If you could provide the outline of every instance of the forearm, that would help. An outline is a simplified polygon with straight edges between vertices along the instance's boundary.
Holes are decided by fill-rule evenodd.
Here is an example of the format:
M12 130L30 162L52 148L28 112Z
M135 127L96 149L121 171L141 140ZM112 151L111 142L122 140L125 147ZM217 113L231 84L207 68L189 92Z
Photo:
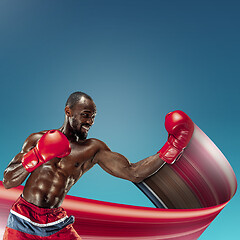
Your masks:
M109 148L105 147L106 148L102 150L97 153L94 158L93 161L94 165L96 163L100 165L100 167L110 174L116 177L122 178L133 182L138 183L142 181L146 178L150 176L160 169L165 163L159 156L158 154L153 155L135 163L131 163L127 158L120 154L115 152L112 152Z
M138 183L142 181L146 178L152 175L160 169L165 163L159 156L159 154L155 154L142 160L138 162L134 163L131 164L133 171L134 177L133 182Z
M4 172L3 184L6 189L7 189L19 186L27 177L29 174L29 173L23 166L21 162L21 159L23 154L18 154L15 158L9 165Z

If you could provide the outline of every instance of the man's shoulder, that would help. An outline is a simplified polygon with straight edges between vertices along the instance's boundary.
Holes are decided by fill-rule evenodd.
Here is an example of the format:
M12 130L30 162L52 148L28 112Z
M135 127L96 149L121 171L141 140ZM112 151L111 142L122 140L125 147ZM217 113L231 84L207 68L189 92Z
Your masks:
M35 145L37 142L48 130L45 130L41 131L33 133L30 134L25 141L25 144L29 143Z
M107 147L107 145L102 141L98 139L94 138L90 138L86 140L90 143L88 144L95 146L99 149L103 149Z
M33 133L30 134L27 139L30 140L38 140L49 130L45 130L41 131Z
M28 151L34 147L35 147L35 146L40 138L48 131L45 130L43 131L42 131L30 134L25 141L22 148L22 151Z

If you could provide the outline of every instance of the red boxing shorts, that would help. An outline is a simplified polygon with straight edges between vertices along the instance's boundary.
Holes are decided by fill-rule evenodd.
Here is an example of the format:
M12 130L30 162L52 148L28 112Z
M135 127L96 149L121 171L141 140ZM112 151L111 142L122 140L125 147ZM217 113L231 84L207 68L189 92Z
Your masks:
M29 239L40 240L53 240L57 239L76 240L81 240L80 236L77 233L74 229L72 225L74 222L74 217L72 216L68 217L66 211L62 207L50 209L40 208L30 203L25 200L20 196L17 201L13 205L9 214L7 226L4 235L3 240L24 240Z

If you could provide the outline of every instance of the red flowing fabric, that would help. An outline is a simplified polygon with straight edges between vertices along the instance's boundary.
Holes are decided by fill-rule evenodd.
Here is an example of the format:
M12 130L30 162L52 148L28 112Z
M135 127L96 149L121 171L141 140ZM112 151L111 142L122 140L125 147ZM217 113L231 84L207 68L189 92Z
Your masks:
M162 239L187 240L197 239L226 205L236 192L237 184L235 175L229 163L220 151L208 137L195 125L194 134L188 147L179 161L168 167L173 175L180 179L187 187L199 204L199 208L186 209L185 204L182 209L166 209L132 206L93 200L70 196L66 196L62 206L67 211L68 215L74 215L76 220L73 226L83 239L100 240L121 240L125 239L132 240L158 240ZM1 213L0 220L0 238L4 231L11 206L21 193L23 188L22 186L7 191L0 182L0 209ZM161 200L159 194L154 192L151 184L147 180L143 183L152 195ZM164 169L158 171L159 177ZM158 179L156 175L151 178ZM164 207L168 207L167 203ZM145 194L149 197L146 191Z

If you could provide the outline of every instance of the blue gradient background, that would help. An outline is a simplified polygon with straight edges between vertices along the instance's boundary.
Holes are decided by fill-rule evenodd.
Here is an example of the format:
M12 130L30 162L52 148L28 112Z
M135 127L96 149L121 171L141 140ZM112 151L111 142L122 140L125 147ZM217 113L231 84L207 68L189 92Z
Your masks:
M239 181L239 126L240 110L239 106L240 72L239 64L240 56L240 2L231 0L221 1L133 0L116 0L62 1L0 0L0 48L1 110L1 178L8 163L20 150L23 142L30 133L45 129L57 128L63 123L65 101L71 92L79 90L84 91L92 96L96 103L98 111L95 124L91 130L89 137L98 138L106 142L113 151L120 152L133 162L153 154L163 145L167 137L164 127L164 117L167 112L176 109L184 110L202 130L210 137L226 156L233 168ZM134 185L126 181L112 177L96 166L83 176L81 180L70 190L71 195L133 205L153 206ZM199 239L239 239L239 190L236 195Z

